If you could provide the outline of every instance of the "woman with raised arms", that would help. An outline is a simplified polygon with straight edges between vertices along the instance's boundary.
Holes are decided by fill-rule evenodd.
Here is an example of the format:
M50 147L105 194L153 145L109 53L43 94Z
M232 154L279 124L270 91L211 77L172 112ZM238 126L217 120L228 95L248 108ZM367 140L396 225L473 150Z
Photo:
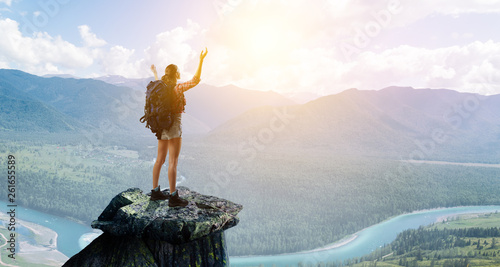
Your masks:
M200 81L201 72L204 59L208 52L206 48L200 55L198 68L193 78L189 81L181 83L176 82L180 79L180 73L177 66L173 64L168 65L165 70L165 74L160 78L165 84L173 86L177 101L184 101L180 106L181 108L174 115L174 121L169 130L163 129L161 136L158 140L158 148L156 161L153 168L153 189L151 193L151 200L160 200L169 199L169 207L175 207L179 206L183 207L187 205L189 201L180 198L176 188L176 180L178 160L181 148L182 138L182 130L181 123L185 102L184 97L184 92L196 86ZM168 163L168 176L170 191L170 195L166 195L162 193L158 184L160 173L162 166L165 162L167 154L169 154ZM153 64L151 68L154 74L156 81L158 79L156 68Z

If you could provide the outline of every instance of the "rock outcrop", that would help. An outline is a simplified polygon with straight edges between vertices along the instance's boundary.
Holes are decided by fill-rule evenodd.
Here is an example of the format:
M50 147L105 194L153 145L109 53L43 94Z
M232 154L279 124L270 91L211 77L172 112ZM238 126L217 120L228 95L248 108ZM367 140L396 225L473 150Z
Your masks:
M239 221L237 214L244 207L230 201L212 196L203 195L183 187L177 187L181 197L189 201L189 206L172 208L168 207L168 200L150 201L149 196L144 194L139 188L131 188L115 196L96 221L92 222L92 228L101 229L104 233L96 239L84 249L66 262L63 266L173 266L177 267L186 266L229 266L224 235L224 230L235 226Z

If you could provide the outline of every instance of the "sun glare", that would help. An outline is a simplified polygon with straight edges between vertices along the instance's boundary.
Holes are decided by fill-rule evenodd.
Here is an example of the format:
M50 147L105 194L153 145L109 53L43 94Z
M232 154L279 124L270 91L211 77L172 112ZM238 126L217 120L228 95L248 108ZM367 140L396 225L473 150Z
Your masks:
M276 18L266 18L252 17L252 19L248 18L240 20L237 25L233 25L233 30L232 34L234 49L246 54L249 60L257 64L262 64L266 65L270 63L278 63L286 59L285 57L296 42L296 34L292 25Z
M277 29L273 29L272 26L260 25L259 27L255 27L249 35L250 40L249 45L253 53L265 55L275 53L277 49L279 49L280 38L281 32Z

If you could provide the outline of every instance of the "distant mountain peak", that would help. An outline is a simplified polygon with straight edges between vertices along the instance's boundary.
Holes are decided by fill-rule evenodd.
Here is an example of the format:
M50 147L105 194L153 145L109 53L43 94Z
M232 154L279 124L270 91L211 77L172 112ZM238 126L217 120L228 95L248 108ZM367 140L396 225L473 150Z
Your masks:
M40 77L49 78L57 77L60 78L67 78L80 79L82 78L69 74L47 74Z
M383 88L378 91L400 91L407 90L405 91L412 90L416 90L415 88L408 86L390 86Z

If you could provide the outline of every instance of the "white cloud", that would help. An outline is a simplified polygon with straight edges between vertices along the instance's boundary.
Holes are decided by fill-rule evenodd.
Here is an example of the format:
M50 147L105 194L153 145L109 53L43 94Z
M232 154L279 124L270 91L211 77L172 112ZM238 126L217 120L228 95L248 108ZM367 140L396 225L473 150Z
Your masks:
M92 58L89 57L86 49L76 46L64 40L59 36L53 37L45 33L38 32L32 37L24 37L19 30L19 23L10 19L0 19L0 34L3 38L0 38L0 61L9 62L9 67L14 68L18 68L30 72L42 74L49 73L55 70L55 66L62 67L63 70L67 69L82 68L88 67L93 63Z
M141 61L134 61L133 56L135 52L133 49L128 49L124 47L117 45L112 47L101 56L102 59L101 64L103 70L106 75L121 75L127 77L137 77L139 76Z
M0 61L0 69L5 68L9 68L9 64L6 62L4 62Z
M155 64L157 68L159 77L161 76L165 67L170 64L176 64L183 73L189 72L194 73L195 70L188 69L193 68L194 64L193 64L198 52L193 49L190 43L193 39L202 39L203 32L204 32L198 24L188 20L187 27L177 27L171 30L156 35L156 40L152 45L145 49L145 64ZM144 66L144 69L147 70L148 75L150 75L149 66Z
M485 80L500 80L500 44L492 41L482 42L477 41L463 46L454 46L437 49L426 49L408 46L401 46L386 50L380 53L365 52L360 55L340 82L344 83L350 81L361 89L378 89L392 85L404 85L416 87L435 88L444 88L488 94L494 91L484 91L484 89L478 89L478 85L484 85ZM496 89L498 94L500 90L497 84Z
M78 27L80 35L84 42L87 47L98 47L103 46L107 44L107 42L101 39L97 38L96 34L92 33L90 27L86 25L82 25Z
M93 57L97 59L104 75L120 75L132 78L148 77L152 76L150 69L150 64L155 64L160 77L163 75L164 69L168 64L176 64L179 68L181 72L181 79L184 80L190 79L189 75L193 75L197 67L199 51L195 51L190 43L191 41L203 39L204 30L198 24L188 20L186 28L180 26L168 31L157 34L154 42L143 51L144 55L139 55L135 49L129 49L119 45L116 45L108 49L97 48L92 50Z
M117 45L109 48L102 47L107 43L103 40L99 39L91 32L89 27L85 25L78 27L79 32L86 45L81 47L75 45L64 40L59 36L54 37L44 32L35 32L32 37L23 36L19 29L19 25L16 21L9 19L0 19L0 59L2 68L14 68L29 72L38 75L60 73L70 73L75 74L87 72L87 69L99 69L103 72L101 75L114 74L130 77L141 77L140 69L146 69L141 64L144 60L133 60L134 50Z
M3 3L7 5L7 6L11 6L12 2L12 0L0 0L0 3Z
M451 79L455 77L456 73L455 69L451 67L445 67L441 65L434 65L436 66L432 66L430 69L429 77L433 79Z

